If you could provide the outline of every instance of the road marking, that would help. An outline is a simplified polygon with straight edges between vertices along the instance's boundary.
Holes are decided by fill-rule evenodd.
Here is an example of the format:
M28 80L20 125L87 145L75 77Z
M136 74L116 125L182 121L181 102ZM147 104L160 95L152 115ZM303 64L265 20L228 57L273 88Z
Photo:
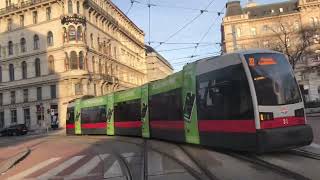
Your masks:
M123 176L122 173L123 175L121 168L121 167L118 160L116 160L111 166L104 174L104 178L106 179L111 178L121 177Z
M317 148L320 148L320 145L315 143L312 143L310 146Z
M126 159L127 162L130 163L134 157L135 155L135 153L131 152L129 153L122 153L121 156Z
M44 174L43 174L36 179L45 180L52 178L60 173L64 170L66 169L80 160L85 156L82 155L80 156L75 156L68 160L56 167L50 170Z
M106 159L109 155L110 154L100 154L102 155L97 155L94 157L88 162L82 166L74 172L65 178L66 179L71 179L85 177L98 165L101 161L102 160Z
M39 170L40 169L41 169L57 161L61 158L59 157L55 158L52 158L42 162L36 165L31 168L24 171L16 175L9 178L7 179L10 180L18 180L25 179L23 178Z

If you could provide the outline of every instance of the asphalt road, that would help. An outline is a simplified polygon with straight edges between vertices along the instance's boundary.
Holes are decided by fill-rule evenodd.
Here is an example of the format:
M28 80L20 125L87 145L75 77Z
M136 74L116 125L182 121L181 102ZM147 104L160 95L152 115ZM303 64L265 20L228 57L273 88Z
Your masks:
M11 137L0 137L0 165L11 157L26 149L30 149L31 153L27 157L3 174L0 175L0 179L22 180L23 179L39 179L43 180L48 179L83 179L134 180L173 180L178 179L189 180L206 179L204 180L229 179L279 179L284 180L293 178L284 173L280 173L269 167L262 166L252 161L247 161L237 157L221 152L196 146L177 144L153 140L144 140L140 138L97 136L67 136L63 132L49 135L43 135ZM302 157L284 152L265 155L259 157L261 159L277 165L278 169L286 168L307 177L307 179L320 179L320 171L319 160ZM308 117L308 122L314 129L314 146L308 148L320 155L320 146L316 145L320 143L320 119L316 117Z
M314 136L314 143L319 144L320 144L320 115L316 117L307 117L307 121L309 125L310 124L313 130Z

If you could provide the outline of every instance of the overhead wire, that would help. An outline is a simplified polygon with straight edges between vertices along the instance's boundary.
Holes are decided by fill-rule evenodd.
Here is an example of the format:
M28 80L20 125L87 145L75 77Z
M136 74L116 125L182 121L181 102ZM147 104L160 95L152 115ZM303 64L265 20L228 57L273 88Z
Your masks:
M157 46L156 45L155 49L159 47L164 43L165 43L181 32L183 30L195 21L206 12L206 11L211 5L215 0L211 0L211 2L204 8L206 9L200 10L200 13L188 22L185 24L177 31L172 34L166 39Z

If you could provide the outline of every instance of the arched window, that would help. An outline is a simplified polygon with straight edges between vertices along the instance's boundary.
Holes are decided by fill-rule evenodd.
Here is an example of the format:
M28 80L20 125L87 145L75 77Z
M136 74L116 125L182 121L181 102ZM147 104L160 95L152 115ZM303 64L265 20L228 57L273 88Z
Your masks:
M63 42L67 42L68 36L67 31L65 27L63 27Z
M94 41L93 43L94 40L93 39L93 34L91 32L90 37L91 48L93 48Z
M2 66L0 66L0 82L2 82Z
M97 46L99 51L101 51L100 38L98 36L97 41Z
M25 52L26 52L26 42L25 38L21 38L20 41L20 49L22 53Z
M48 58L48 70L49 74L51 74L55 73L54 62L54 58L51 54Z
M79 69L81 69L81 70L85 69L84 60L84 56L82 51L80 51L79 56Z
M41 69L40 60L41 59L37 58L35 60L35 76L38 77L41 75Z
M94 74L95 72L95 57L93 55L92 60L92 70Z
M105 74L108 75L108 64L109 63L105 62Z
M9 79L10 81L14 81L15 77L14 72L14 65L13 64L9 64Z
M8 43L8 53L9 55L13 55L13 43L14 42L10 41Z
M102 62L100 58L99 61L99 73L102 74Z
M47 34L47 45L49 46L53 46L53 34L50 30Z
M77 14L81 13L80 12L80 3L81 2L77 1Z
M73 5L72 0L68 0L68 14L73 14Z
M27 65L26 61L24 61L21 63L22 71L22 79L26 79L27 77Z
M34 41L34 47L35 51L37 48L38 50L40 45L39 42L39 36L38 35L34 35L34 39L33 37Z
M77 53L74 51L73 50L70 54L70 69L78 69L78 60Z
M65 69L66 71L69 70L69 57L67 52L65 52Z
M82 36L82 28L83 27L79 26L77 28L77 39L78 41L82 41L83 37Z
M74 26L69 26L69 34L68 32L69 36L69 41L75 41L76 39L76 30Z

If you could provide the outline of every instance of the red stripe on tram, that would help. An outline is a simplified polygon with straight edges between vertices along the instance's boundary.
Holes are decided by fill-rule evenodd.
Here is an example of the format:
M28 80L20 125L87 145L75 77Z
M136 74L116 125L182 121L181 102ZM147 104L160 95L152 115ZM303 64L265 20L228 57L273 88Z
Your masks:
M103 123L89 123L81 124L81 128L87 128L98 129L102 129L107 128L107 123L105 122L101 122Z
M73 124L66 124L66 128L69 129L74 129L75 127L75 125Z
M296 117L290 116L292 117L280 117L274 118L274 120L261 121L260 123L261 129L270 129L275 128L288 127L293 126L304 125L305 123L305 118L303 117Z
M134 121L120 122L114 122L114 126L118 128L140 128L142 125L142 123L139 119L138 121Z
M242 133L254 133L256 132L255 121L253 120L200 120L198 121L199 131L202 132L215 132Z
M167 121L158 120L154 121L151 121L150 124L151 128L160 129L173 130L177 130L184 129L184 122L183 120L175 121Z

